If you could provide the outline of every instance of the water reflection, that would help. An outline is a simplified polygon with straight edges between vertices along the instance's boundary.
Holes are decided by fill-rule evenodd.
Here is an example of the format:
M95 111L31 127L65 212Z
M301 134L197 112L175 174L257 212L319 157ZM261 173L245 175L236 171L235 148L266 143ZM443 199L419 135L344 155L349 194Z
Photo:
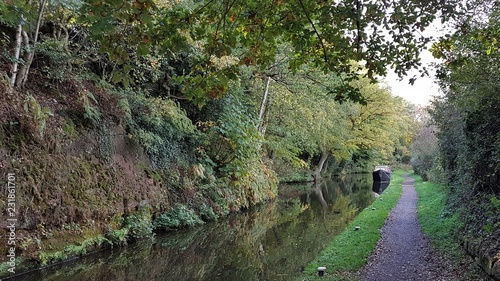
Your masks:
M226 219L199 227L188 231L159 235L152 241L143 241L125 248L106 251L69 263L20 277L15 280L47 280L51 281L66 280L230 280L290 280L299 275L305 266L354 218L358 212L370 204L374 200L371 183L371 175L356 175L349 177L324 182L313 185L284 185L280 187L280 197L276 202L239 214L232 215Z
M380 195L381 194L382 194L389 185L390 183L390 181L381 181L383 182L378 181L374 181L373 184L372 191Z

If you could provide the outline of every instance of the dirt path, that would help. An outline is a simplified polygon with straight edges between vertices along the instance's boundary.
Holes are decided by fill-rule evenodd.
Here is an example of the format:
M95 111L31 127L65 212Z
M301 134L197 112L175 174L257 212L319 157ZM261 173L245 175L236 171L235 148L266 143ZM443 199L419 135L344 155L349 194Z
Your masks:
M418 196L413 185L414 180L405 175L405 180L402 184L403 189L403 193L396 206L390 213L381 231L382 236L378 243L374 252L369 258L367 265L359 272L360 280L364 281L368 281L431 280L458 280L453 275L444 268L431 262L432 258L431 251L418 223L416 210L417 206Z

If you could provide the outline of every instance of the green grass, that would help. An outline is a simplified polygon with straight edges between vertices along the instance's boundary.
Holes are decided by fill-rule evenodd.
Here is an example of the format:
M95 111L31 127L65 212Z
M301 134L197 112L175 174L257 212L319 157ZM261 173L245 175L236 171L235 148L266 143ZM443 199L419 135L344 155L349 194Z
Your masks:
M368 258L375 248L376 245L381 236L380 231L391 209L395 207L402 193L402 185L403 179L402 175L411 172L399 170L394 172L390 185L384 192L375 202L360 213L355 220L324 249L315 260L310 263L306 268L305 275L297 279L298 280L331 280L357 280L356 272L366 263ZM316 276L316 271L318 266L323 266L327 267L325 276L321 277ZM355 226L360 226L360 230L355 230Z
M464 230L465 226L470 227L470 222L463 216L466 215L478 216L472 212L468 208L479 203L472 198L466 196L459 199L463 201L461 209L453 209L446 203L450 200L457 200L454 198L449 198L449 193L442 185L430 182L424 182L420 176L412 175L415 180L415 186L419 196L419 200L417 210L420 224L423 232L429 239L433 247L437 250L439 255L446 258L451 262L447 263L452 267L452 271L460 272L463 276L464 280L489 280L481 266L467 255L461 244L464 240ZM483 239L480 229L475 225L476 231L474 237L479 241ZM496 200L490 200L494 204ZM475 206L476 210L481 208ZM477 242L478 246L482 242Z
M417 175L411 175L415 180L414 184L419 197L417 209L419 221L422 227L422 231L430 240L433 246L441 252L453 258L461 258L463 254L458 241L455 237L456 230L461 227L460 216L458 212L451 212L446 207L447 198L448 196L446 191L442 185L430 182L423 181L421 177Z

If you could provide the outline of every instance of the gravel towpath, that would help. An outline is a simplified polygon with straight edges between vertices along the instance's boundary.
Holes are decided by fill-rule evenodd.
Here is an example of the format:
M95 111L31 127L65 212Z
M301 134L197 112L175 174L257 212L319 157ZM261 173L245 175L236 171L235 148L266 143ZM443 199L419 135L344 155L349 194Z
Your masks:
M405 175L405 180L402 184L403 189L403 193L396 206L390 213L381 231L381 238L378 243L375 250L369 258L367 265L359 271L360 281L387 281L412 280L416 281L421 280L456 280L456 275L455 277L443 267L431 262L432 256L430 248L421 230L416 214L418 197L413 184L414 180Z

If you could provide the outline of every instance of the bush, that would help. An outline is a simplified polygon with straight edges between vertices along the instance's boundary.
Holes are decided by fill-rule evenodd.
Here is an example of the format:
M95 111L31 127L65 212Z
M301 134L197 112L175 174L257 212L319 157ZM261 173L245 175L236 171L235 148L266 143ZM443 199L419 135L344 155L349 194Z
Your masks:
M136 240L142 238L151 237L153 234L153 227L151 217L151 213L149 207L145 206L140 207L138 211L127 216L124 221L124 229L128 229L128 240Z
M202 130L206 131L203 137L203 146L199 149L198 153L204 157L208 157L216 165L216 169L225 175L230 175L240 179L248 173L248 165L252 163L259 158L259 146L261 138L256 127L256 121L252 118L252 114L248 113L246 107L235 97L230 95L226 97L227 103L222 113L216 122L205 122Z
M39 64L42 65L41 70L47 77L49 79L56 82L62 82L68 79L72 72L72 66L70 62L75 60L71 53L64 48L65 42L52 38L46 38L38 44L36 49L37 53L45 62Z
M134 93L128 92L124 94L128 100L128 107L131 113L130 124L130 136L138 142L144 149L152 161L156 168L161 168L168 167L170 163L178 162L180 156L187 157L192 149L187 149L193 147L196 138L195 133L196 128L192 123L185 113L174 101L167 99L146 97L143 93ZM120 102L125 105L124 101Z
M214 211L212 208L203 203L199 208L200 217L206 221L208 221L217 220L219 217Z
M169 212L163 213L154 221L154 225L155 229L175 229L179 228L196 226L204 223L196 213L191 209L184 205L178 204L171 210Z

